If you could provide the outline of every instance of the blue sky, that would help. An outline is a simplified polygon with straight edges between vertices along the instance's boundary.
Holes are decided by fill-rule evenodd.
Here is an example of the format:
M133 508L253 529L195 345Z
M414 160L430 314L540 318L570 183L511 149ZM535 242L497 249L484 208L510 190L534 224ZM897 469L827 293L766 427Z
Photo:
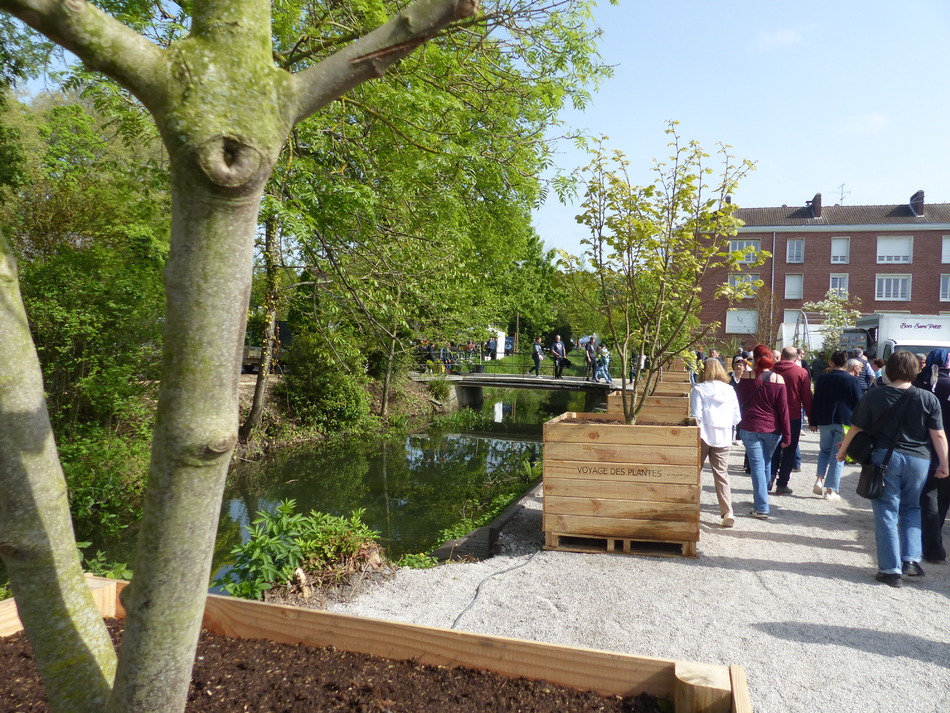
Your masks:
M944 0L862 1L834 0L781 3L736 1L724 4L697 0L621 0L620 7L604 3L595 8L595 21L604 31L600 52L605 62L615 66L614 77L602 85L585 111L566 110L561 117L570 127L609 137L608 145L625 151L637 182L649 182L651 160L667 158L665 120L679 120L682 138L699 140L710 154L718 142L731 145L734 155L755 161L758 168L743 180L734 198L743 207L802 205L819 191L826 206L842 202L851 205L904 203L918 188L925 191L927 203L950 201L950 4ZM573 220L578 210L560 205L553 193L535 215L535 228L548 246L578 253L584 229ZM569 171L586 163L585 155L564 143L554 161L561 170Z

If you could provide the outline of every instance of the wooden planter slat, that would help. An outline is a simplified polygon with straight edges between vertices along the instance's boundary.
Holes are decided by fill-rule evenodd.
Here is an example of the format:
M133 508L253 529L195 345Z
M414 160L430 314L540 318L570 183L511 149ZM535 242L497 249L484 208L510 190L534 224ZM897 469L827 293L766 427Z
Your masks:
M567 412L544 424L544 443L587 443L650 446L675 446L698 447L698 430L692 426L621 426L613 424L585 423L581 424L559 423L563 419L580 417L594 421L604 421L615 420L616 416L605 414L578 414L574 412Z
M669 465L696 465L695 446L683 446L645 447L634 445L587 443L573 443L553 442L545 445L544 455L551 460L606 462L615 462L634 461L645 464L650 463Z
M651 463L644 464L623 462L561 461L557 461L544 457L544 476L556 477L568 477L576 479L616 479L632 482L655 483L677 483L686 485L696 483L696 465L670 465Z
M426 627L209 595L206 603L203 628L235 638L264 639L281 643L328 647L392 659L414 659L429 665L460 666L491 671L506 676L536 679L605 695L628 696L643 692L674 698L678 713L751 713L747 685L741 668L683 662ZM89 584L99 590L94 596L104 616L125 616L117 595L125 583L92 578ZM16 609L12 600L0 602L1 631L5 636L20 630L19 622L10 632Z
M549 531L579 536L602 537L610 537L668 542L697 541L699 536L699 522L682 522L658 520L619 518L555 514L543 514L543 528L545 532Z
M607 498L626 500L641 498L655 502L682 503L699 503L701 489L699 485L650 484L597 480L562 478L545 478L543 488L544 497L553 496Z
M564 514L569 515L587 515L601 517L679 521L688 521L692 519L695 508L692 503L677 503L586 497L561 497L544 495L551 498L545 505L545 512L554 515Z

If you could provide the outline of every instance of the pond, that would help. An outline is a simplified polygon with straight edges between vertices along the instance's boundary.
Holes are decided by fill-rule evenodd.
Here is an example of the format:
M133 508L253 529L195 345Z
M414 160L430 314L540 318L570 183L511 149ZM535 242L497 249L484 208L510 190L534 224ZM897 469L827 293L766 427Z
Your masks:
M364 520L369 527L381 533L381 542L392 559L404 554L430 551L440 542L439 533L461 521L478 515L480 506L512 479L523 478L525 465L541 458L541 434L543 421L567 410L582 410L584 395L555 392L485 389L483 410L491 425L477 432L417 434L370 444L360 440L320 444L239 466L223 504L215 561L218 566L227 562L227 553L246 536L247 527L261 509L272 512L281 500L294 499L300 512L318 511L345 516L358 509L365 509Z

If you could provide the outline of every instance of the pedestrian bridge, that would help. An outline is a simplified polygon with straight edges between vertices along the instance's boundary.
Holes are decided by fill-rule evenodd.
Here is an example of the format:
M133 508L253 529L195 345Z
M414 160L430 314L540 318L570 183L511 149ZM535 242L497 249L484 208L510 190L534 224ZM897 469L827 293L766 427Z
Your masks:
M557 379L552 376L543 375L539 378L532 375L477 373L472 372L464 374L424 374L413 377L413 381L422 382L442 380L454 387L454 394L450 394L450 400L454 395L455 407L479 406L483 400L482 388L501 388L577 392L583 392L587 394L585 410L590 411L606 408L607 395L612 391L620 388L620 382L615 380L613 384L591 382L581 377L567 376Z

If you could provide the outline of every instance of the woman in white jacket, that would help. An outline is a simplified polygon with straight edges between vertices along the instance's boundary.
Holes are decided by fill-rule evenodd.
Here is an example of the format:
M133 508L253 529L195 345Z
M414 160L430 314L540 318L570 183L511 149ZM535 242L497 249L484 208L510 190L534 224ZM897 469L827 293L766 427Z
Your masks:
M734 428L741 419L738 399L722 364L713 357L705 360L702 382L693 386L690 395L690 411L700 429L701 443L701 469L708 455L712 471L721 514L723 527L731 527L735 524L731 501L731 490L727 469L728 459L731 448Z

